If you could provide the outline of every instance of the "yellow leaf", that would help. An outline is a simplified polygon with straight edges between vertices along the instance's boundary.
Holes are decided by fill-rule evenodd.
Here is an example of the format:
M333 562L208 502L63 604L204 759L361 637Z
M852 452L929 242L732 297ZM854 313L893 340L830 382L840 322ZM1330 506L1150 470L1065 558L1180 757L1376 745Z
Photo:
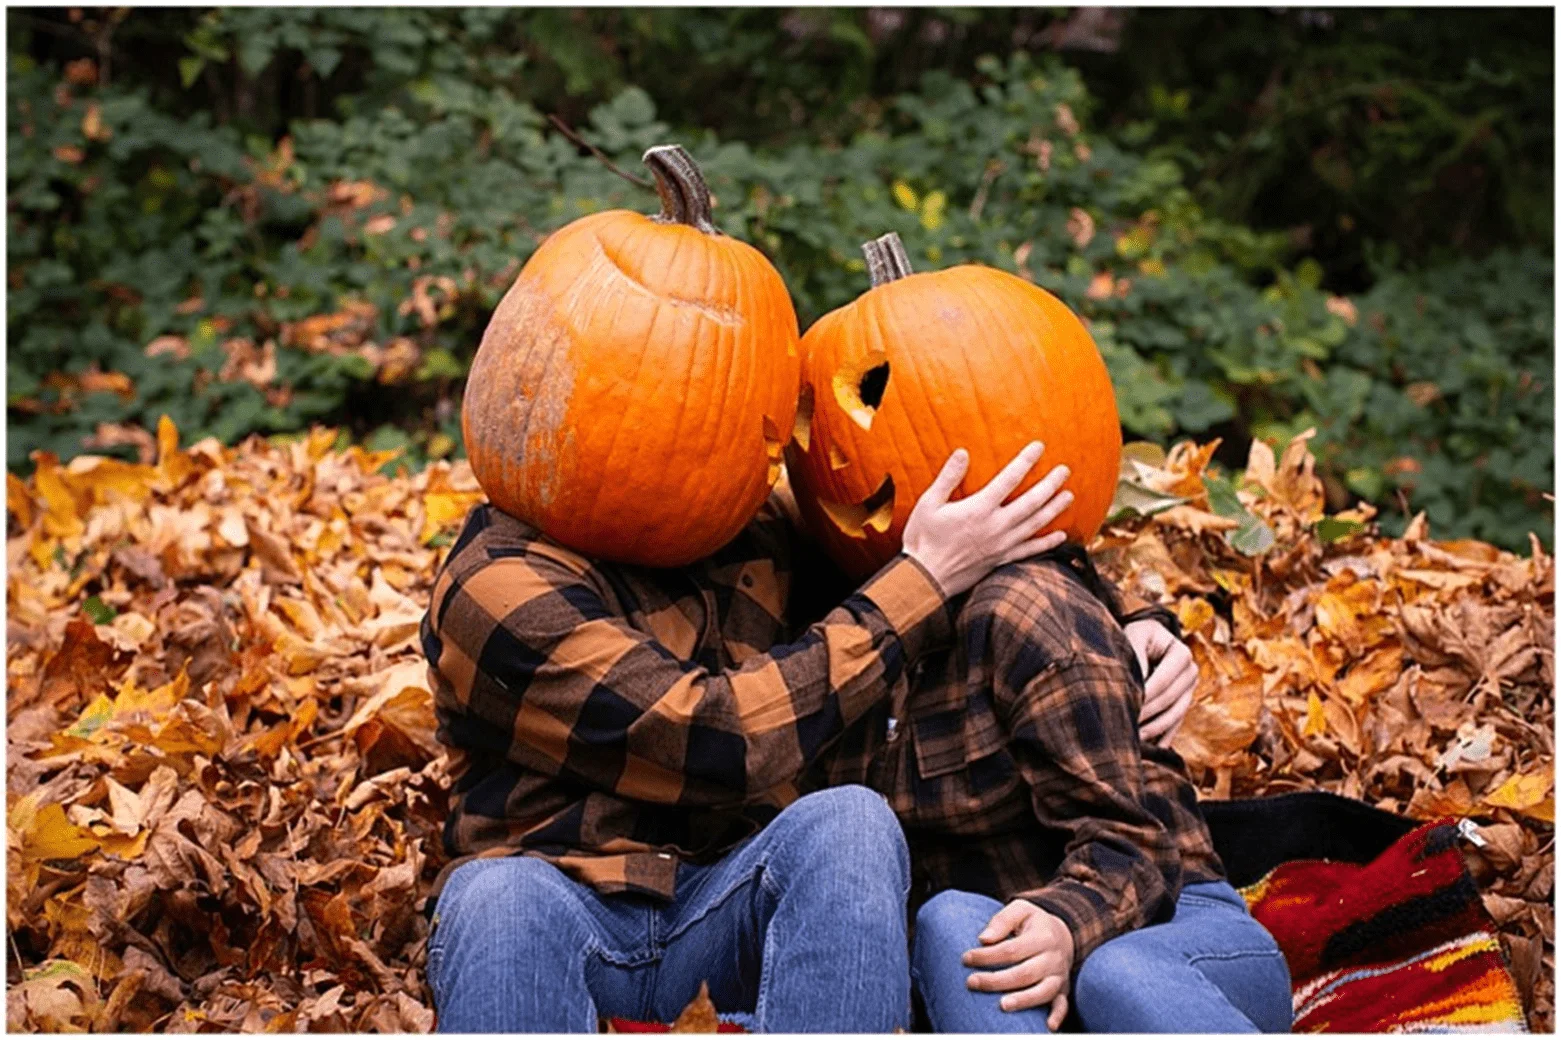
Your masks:
M95 506L122 500L138 503L145 501L152 493L151 481L158 474L154 468L107 457L93 456L77 456L67 468L65 478L76 492L85 495Z
M922 200L920 218L923 227L929 230L937 230L944 222L944 216L947 200L946 194L941 191L932 191Z
M172 681L151 691L142 691L132 682L126 684L116 699L114 714L116 718L124 718L142 712L154 717L171 711L188 693L190 682L187 672L182 667L179 675Z
M1514 775L1484 799L1486 805L1493 808L1505 808L1516 812L1533 814L1532 810L1546 802L1553 787L1554 777L1547 771ZM1546 811L1553 817L1553 806Z
M1303 733L1304 738L1324 734L1326 730L1326 717L1322 701L1315 692L1308 692L1308 703L1307 718Z
M892 190L894 198L901 207L907 210L914 211L918 209L919 201L917 193L904 180L897 180L893 183Z
M34 477L34 485L44 507L43 530L46 535L56 538L71 539L81 536L85 528L78 511L78 505L70 489L62 478L62 471L55 456L50 453L38 452L33 455L36 466Z
M7 471L7 510L17 518L18 526L25 530L31 526L34 515L34 506L31 492L26 483L13 473Z
M158 459L157 468L162 479L168 486L177 487L195 470L195 464L189 455L179 450L179 434L176 426L170 417L164 413L159 420L157 433L158 449Z
M72 859L95 850L99 847L99 842L68 819L62 806L56 802L51 802L38 809L27 830L20 837L20 855L25 859L39 860Z
M435 470L430 472L429 483L423 497L425 516L420 542L426 545L444 528L463 519L473 506L485 497L481 490L458 490L450 485L448 470Z
M83 711L75 723L65 732L69 735L86 738L90 737L114 717L114 702L107 694L99 694Z

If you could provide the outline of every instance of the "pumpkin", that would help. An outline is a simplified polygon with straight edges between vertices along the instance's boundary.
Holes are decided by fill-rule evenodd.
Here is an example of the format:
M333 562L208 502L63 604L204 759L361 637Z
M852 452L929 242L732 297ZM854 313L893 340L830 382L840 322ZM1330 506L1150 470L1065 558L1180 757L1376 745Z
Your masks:
M778 272L755 248L720 233L713 223L710 193L698 168L682 147L666 144L644 153L663 205L657 217L618 209L580 218L552 234L528 261L490 319L471 368L463 402L462 430L475 477L494 505L570 548L596 558L660 567L687 564L723 546L753 517L780 473L784 445L792 435L800 370L798 327L793 305Z
M1085 544L1100 529L1116 489L1122 440L1112 384L1102 357L1082 321L1055 296L1013 275L976 264L914 275L897 234L864 245L873 287L857 300L822 317L803 337L803 411L811 416L788 449L788 471L803 516L835 561L857 578L873 572L898 552L909 513L956 448L967 448L971 462L956 498L982 487L1031 440L1043 441L1046 453L1014 495L1020 494L1060 463L1069 466L1074 503L1046 530L1064 530L1070 540Z

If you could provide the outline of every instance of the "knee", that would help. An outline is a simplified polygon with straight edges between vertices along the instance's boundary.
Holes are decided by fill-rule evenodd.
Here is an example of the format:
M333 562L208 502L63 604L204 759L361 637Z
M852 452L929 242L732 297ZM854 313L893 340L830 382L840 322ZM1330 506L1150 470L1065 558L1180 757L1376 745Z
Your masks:
M474 860L453 871L437 901L435 939L442 948L456 944L513 950L557 941L568 942L574 933L576 899L567 878L553 865L525 855Z
M918 937L967 943L960 951L974 947L981 932L1001 907L998 902L988 897L964 891L951 889L940 892L921 905L916 914L916 929Z
M915 920L914 961L918 974L929 979L953 973L964 973L962 954L979 946L979 935L1002 905L989 897L958 890L945 890L933 896L918 909Z
M1135 1003L1146 996L1158 993L1156 978L1163 976L1163 970L1157 969L1154 957L1134 944L1116 941L1105 943L1089 955L1078 969L1075 981L1075 998L1079 1008L1116 1007Z
M782 830L780 846L791 870L799 877L832 878L832 883L862 886L863 896L879 893L898 899L903 913L903 902L909 886L909 856L904 834L895 815L881 795L860 785L843 785L804 796L789 806L769 825Z

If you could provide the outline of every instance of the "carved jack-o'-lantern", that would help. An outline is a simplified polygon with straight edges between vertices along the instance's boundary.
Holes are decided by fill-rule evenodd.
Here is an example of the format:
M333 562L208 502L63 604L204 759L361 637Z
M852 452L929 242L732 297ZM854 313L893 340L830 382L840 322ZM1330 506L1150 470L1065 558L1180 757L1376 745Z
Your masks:
M645 153L664 207L656 218L618 209L581 218L552 234L533 255L496 309L474 360L463 401L463 432L475 476L494 504L572 549L600 558L656 566L675 566L706 556L732 538L753 516L778 476L783 445L793 430L800 365L796 315L780 275L756 248L721 234L713 225L710 196L700 171L681 147L667 144Z
M1106 516L1117 481L1122 438L1111 380L1097 348L1081 320L1055 296L1017 277L985 266L965 265L933 273L913 274L899 238L892 233L864 246L873 288L853 302L821 318L803 337L803 409L812 416L788 450L788 470L803 514L834 559L857 578L873 571L898 552L909 512L957 447L969 450L970 467L956 498L983 486L1031 440L1046 445L1045 456L1016 492L1018 496L1057 464L1068 464L1074 503L1050 527L1081 543L1093 537Z

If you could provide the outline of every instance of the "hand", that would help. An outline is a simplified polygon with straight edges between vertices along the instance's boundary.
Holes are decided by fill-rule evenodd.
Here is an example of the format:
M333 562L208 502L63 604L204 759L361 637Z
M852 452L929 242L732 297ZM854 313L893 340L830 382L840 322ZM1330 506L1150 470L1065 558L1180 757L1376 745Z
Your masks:
M1140 738L1146 742L1154 741L1163 747L1168 746L1191 706L1198 679L1198 669L1188 646L1157 621L1145 619L1125 626L1124 630L1138 657L1142 669L1146 676L1144 701L1140 715Z
M1068 1009L1067 993L1074 952L1074 943L1070 928L1059 918L1025 899L1013 900L993 917L979 939L985 946L966 952L961 962L968 967L1004 969L971 974L966 982L971 990L1006 993L999 1003L1003 1011L1016 1011L1051 1004L1047 1027L1055 1033L1061 1026Z
M924 566L949 597L965 592L998 566L1054 549L1066 539L1063 532L1031 537L1061 515L1073 501L1072 492L1059 490L1070 473L1064 465L1054 468L1044 479L1005 506L1002 502L1016 489L1043 454L1044 446L1033 441L984 487L956 503L948 500L968 470L968 452L955 450L930 488L923 494L910 515L903 536L904 551Z

